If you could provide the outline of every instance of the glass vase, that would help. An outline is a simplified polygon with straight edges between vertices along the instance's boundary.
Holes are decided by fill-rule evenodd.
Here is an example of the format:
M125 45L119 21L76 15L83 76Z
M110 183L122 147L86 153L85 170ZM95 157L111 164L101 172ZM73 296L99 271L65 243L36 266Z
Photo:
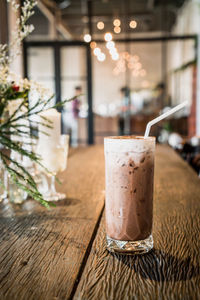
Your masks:
M9 179L8 188L8 197L10 202L16 204L21 204L26 200L28 196L27 192L23 191L22 189L17 186L17 184L12 181L10 177Z
M8 176L7 172L2 164L0 167L0 202L7 198L8 194L7 192L8 188Z
M27 198L28 197L28 193L21 189L12 179L10 173L8 176L8 184L7 182L8 188L8 198L11 203L20 204L24 202ZM12 163L11 162L10 166L13 170L14 169L17 167ZM19 157L16 156L15 158L19 163ZM18 155L18 153L15 153L15 155ZM11 155L12 157L12 152Z

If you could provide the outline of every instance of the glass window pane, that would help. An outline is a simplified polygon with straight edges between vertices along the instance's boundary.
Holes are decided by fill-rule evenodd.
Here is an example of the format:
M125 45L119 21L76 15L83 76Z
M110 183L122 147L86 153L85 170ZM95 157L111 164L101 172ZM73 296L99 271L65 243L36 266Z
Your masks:
M175 105L186 100L191 102L192 98L193 87L192 83L194 72L192 63L195 58L195 50L194 40L175 40L164 42L163 41L143 42L115 43L113 51L119 55L114 54L102 43L98 45L102 52L106 55L106 59L103 61L93 54L92 58L93 62L93 106L95 125L95 142L103 142L103 137L107 135L126 134L138 134L143 135L147 123L161 112L165 106ZM182 110L173 118L182 118L187 114L186 110ZM159 126L153 126L151 134L159 136Z
M86 51L85 47L77 46L67 46L61 48L61 83L62 99L69 99L76 96L75 100L66 104L62 114L64 132L69 133L71 137L71 145L76 146L80 144L85 145L87 142L87 118L88 114L87 93L87 84L86 61Z
M76 46L68 46L66 47L62 47L61 50L61 73L62 79L73 79L77 80L77 78L81 79L85 79L86 75L86 59L85 61L86 55L86 51L84 47Z
M107 135L115 135L124 133L129 134L129 132L137 134L143 134L145 129L146 122L151 118L154 113L153 88L160 83L162 74L161 69L161 42L149 43L136 43L132 42L128 43L119 42L114 45L115 50L110 50L103 44L97 45L106 56L105 61L99 61L97 56L93 55L93 101L94 103L93 108L95 115L94 119L95 127L95 141L98 143L103 141L103 137ZM117 51L118 55L115 54Z
M33 80L37 82L49 90L49 94L48 96L52 94L55 94L55 88L54 67L54 61L53 48L47 47L32 47L28 48L28 65L29 79ZM55 102L55 98L51 100L51 104L52 106Z

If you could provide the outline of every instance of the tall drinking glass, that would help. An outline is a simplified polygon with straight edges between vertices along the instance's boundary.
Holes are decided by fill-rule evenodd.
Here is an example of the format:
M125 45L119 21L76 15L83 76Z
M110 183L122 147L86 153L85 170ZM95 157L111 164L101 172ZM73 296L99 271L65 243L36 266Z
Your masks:
M150 251L153 247L152 229L153 213L153 188L154 166L155 137L150 137L146 138L138 136L121 136L117 137L106 137L104 140L105 164L106 182L106 222L107 244L107 249L112 252L118 252L126 254L141 254Z
M37 152L41 157L43 161L41 161L43 166L48 169L49 172L45 174L50 178L50 186L48 187L48 191L40 189L40 190L43 195L45 200L50 201L55 201L62 200L66 198L66 194L57 192L56 190L55 183L55 177L58 172L63 172L67 167L67 160L69 145L69 135L61 135L59 139L59 143L52 147L50 144L49 148L44 148L42 144L38 145ZM41 168L38 169L42 170Z

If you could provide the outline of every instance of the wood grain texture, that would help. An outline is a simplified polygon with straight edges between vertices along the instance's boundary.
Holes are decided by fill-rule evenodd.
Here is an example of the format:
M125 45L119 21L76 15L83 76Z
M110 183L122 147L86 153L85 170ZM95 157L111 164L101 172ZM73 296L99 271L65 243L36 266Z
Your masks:
M141 299L163 299L167 300L184 299L200 299L200 263L199 259L200 249L200 180L190 167L170 148L159 146L156 153L155 183L154 204L154 226L153 230L154 244L154 249L148 254L140 256L125 256L117 254L111 254L106 250L105 243L104 217L102 220L89 257L73 300L106 299L112 300Z
M72 151L69 159L68 168L61 178L63 180L62 191L66 192L67 196L66 200L58 202L56 208L53 208L49 211L33 201L27 201L21 207L16 205L11 205L7 203L1 203L0 220L0 299L15 299L19 300L24 299L30 300L47 299L69 299L86 256L89 245L104 204L104 178L103 147L88 147Z

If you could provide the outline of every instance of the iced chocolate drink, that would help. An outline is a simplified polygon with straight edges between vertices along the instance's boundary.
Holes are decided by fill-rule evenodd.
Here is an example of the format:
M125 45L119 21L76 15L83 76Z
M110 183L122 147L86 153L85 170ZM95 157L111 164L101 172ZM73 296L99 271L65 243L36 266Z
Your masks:
M153 193L154 161L155 137L150 137L146 138L134 136L124 136L120 137L108 137L104 139L105 162L106 176L106 221L107 243L107 247L109 251L122 252L129 254L148 252L153 247L152 230Z

